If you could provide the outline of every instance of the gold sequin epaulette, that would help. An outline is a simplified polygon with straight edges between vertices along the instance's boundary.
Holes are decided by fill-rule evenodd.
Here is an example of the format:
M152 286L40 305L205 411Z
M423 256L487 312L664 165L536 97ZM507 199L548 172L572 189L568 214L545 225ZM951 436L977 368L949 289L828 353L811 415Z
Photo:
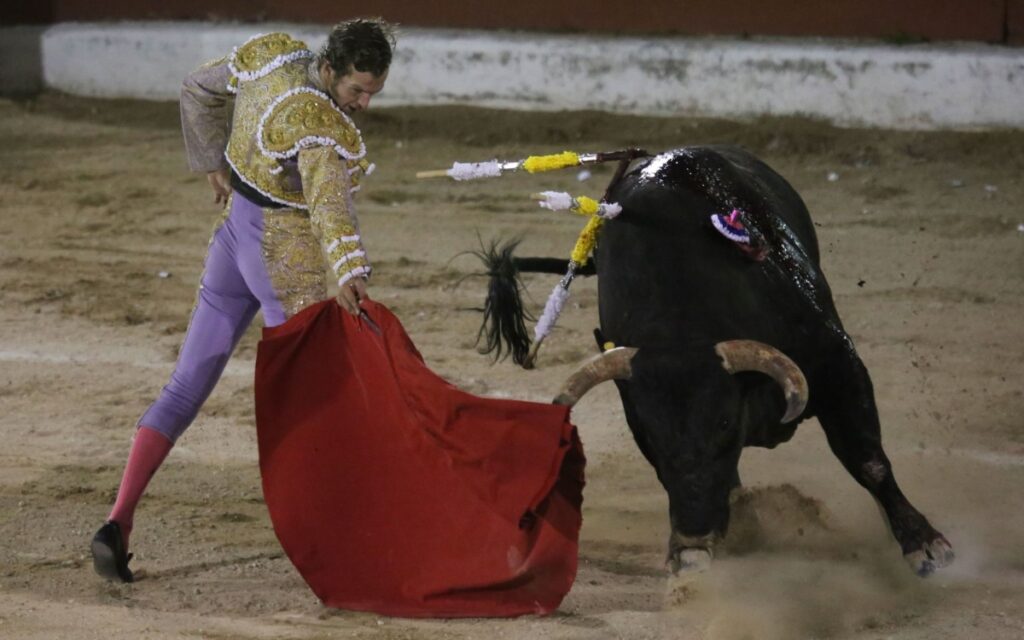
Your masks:
M326 94L309 87L291 89L274 100L261 118L256 135L260 150L265 156L279 160L294 157L301 148L325 146L334 148L340 156L348 160L357 160L365 156L365 147L360 133L353 122L336 106Z
M304 42L294 39L286 33L273 33L256 36L234 50L228 63L235 79L245 81L254 80L264 76L283 65L301 59L312 58L313 54Z

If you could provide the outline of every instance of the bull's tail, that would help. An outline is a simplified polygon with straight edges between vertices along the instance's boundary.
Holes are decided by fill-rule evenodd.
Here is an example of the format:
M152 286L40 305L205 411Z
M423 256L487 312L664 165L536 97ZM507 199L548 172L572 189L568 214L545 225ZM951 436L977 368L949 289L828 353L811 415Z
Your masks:
M568 267L568 261L564 259L531 257L527 258L516 258L513 254L521 239L515 239L503 243L493 239L489 245L474 253L484 262L489 280L487 297L483 308L484 318L477 337L478 350L484 354L493 354L495 361L511 355L516 364L523 365L527 358L532 340L524 323L535 319L523 306L521 293L523 286L519 274L525 272L564 275ZM577 275L593 275L595 271L592 260L587 266L577 271Z

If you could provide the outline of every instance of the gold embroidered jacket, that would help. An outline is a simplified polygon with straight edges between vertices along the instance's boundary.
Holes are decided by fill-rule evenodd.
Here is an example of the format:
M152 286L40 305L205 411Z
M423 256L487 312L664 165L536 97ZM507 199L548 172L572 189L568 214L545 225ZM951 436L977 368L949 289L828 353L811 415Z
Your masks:
M251 38L226 58L207 63L187 77L181 91L181 114L188 161L192 170L208 172L223 168L226 162L245 183L270 200L291 208L308 211L312 229L322 244L341 285L353 277L370 275L370 267L362 244L352 200L361 176L372 171L359 130L318 85L313 53L303 43L281 32Z

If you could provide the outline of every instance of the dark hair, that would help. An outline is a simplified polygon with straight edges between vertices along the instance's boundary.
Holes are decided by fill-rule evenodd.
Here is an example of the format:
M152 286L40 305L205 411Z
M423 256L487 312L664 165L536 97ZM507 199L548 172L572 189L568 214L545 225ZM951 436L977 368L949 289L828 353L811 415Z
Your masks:
M322 60L326 61L336 74L347 75L353 71L368 72L378 77L384 74L389 68L395 43L395 27L380 18L358 18L341 22L334 26L320 54Z

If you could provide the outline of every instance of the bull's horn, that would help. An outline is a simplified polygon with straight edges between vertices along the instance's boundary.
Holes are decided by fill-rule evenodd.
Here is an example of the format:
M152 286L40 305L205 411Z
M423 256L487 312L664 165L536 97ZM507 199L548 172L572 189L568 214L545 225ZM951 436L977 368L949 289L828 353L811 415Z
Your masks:
M629 347L616 347L589 359L579 366L575 372L566 380L553 402L558 405L573 406L593 387L602 382L612 379L628 379L632 376L631 361L638 349Z
M788 408L780 423L786 423L794 420L803 413L807 403L809 392L806 380L800 369L793 361L778 350L766 344L750 340L732 340L716 343L715 350L722 360L724 369L732 374L745 371L757 371L770 376L782 387Z

